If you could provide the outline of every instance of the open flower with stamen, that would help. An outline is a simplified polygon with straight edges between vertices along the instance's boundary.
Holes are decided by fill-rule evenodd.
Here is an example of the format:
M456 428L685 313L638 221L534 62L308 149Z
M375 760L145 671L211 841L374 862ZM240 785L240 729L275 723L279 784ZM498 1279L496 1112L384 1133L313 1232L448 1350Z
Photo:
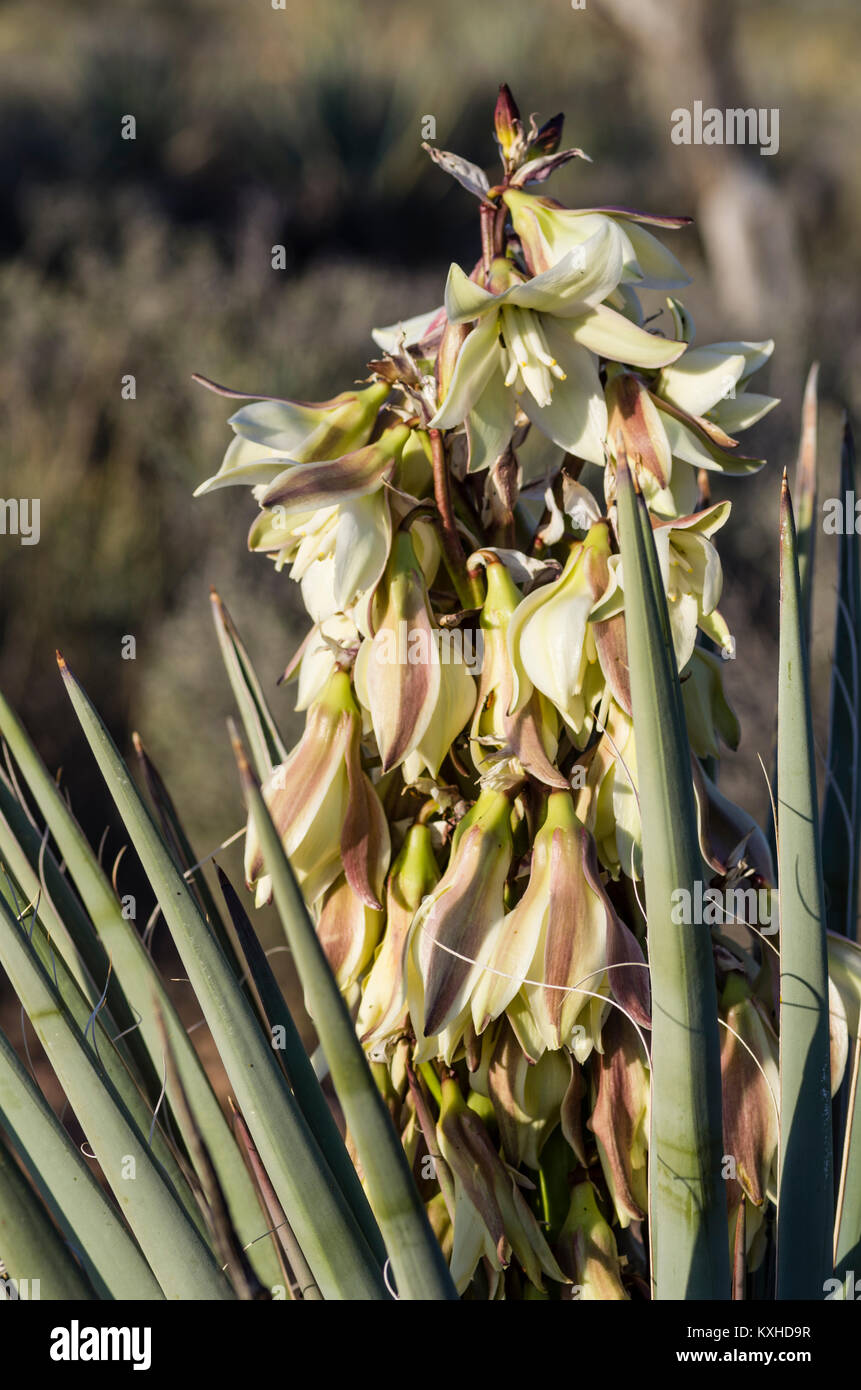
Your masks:
M361 595L372 592L386 566L392 535L392 515L386 483L392 480L412 432L404 425L386 429L377 441L345 456L324 463L292 464L281 468L274 481L253 490L263 509L251 527L248 544L250 550L271 554L278 569L289 563L291 577L301 583L305 606L317 623L351 607Z
M494 463L511 441L517 404L558 446L599 465L603 464L607 419L596 359L600 357L655 369L677 359L685 346L648 333L603 302L619 283L625 258L622 238L615 223L606 218L594 234L551 269L528 280L505 257L493 260L487 289L468 278L456 264L450 268L445 299L447 317L454 323L476 322L461 349L446 395L430 426L449 429L466 420L472 472Z

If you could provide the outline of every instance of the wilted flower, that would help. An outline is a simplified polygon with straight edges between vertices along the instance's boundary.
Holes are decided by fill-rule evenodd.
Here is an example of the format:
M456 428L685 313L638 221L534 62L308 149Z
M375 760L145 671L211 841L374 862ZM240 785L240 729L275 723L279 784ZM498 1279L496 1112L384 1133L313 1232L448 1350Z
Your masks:
M456 264L451 267L446 288L446 312L451 323L477 321L462 347L446 397L430 426L447 429L467 420L471 472L493 464L509 444L515 421L515 398L530 419L560 447L596 464L603 464L606 429L606 412L594 355L654 369L676 359L685 347L648 333L602 302L617 286L623 269L624 247L616 224L607 218L586 242L553 268L527 281L504 257L492 262L489 290L470 280Z

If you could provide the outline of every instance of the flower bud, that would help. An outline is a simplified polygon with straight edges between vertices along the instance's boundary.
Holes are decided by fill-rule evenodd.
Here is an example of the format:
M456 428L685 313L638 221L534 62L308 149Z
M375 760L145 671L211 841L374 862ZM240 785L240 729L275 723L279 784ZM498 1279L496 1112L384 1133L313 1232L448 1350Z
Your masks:
M454 1239L451 1272L459 1292L465 1291L482 1254L496 1270L508 1265L512 1252L535 1288L543 1288L542 1273L561 1283L567 1282L512 1175L496 1151L479 1116L466 1105L456 1080L448 1077L442 1081L442 1104L437 1130L439 1148L452 1173L455 1189Z
M584 1301L620 1301L629 1299L621 1280L621 1266L615 1239L611 1228L599 1212L594 1187L590 1181L583 1181L572 1188L568 1215L560 1233L557 1245L560 1263L572 1280L571 1290L563 1290L562 1298Z

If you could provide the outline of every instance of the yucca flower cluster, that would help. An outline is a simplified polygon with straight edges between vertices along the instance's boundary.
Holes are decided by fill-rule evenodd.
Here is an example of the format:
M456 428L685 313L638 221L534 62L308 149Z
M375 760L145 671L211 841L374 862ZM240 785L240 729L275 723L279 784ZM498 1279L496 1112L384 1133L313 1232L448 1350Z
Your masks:
M364 381L319 404L257 397L230 418L234 436L220 469L197 492L246 485L259 507L248 541L299 584L312 627L287 669L306 730L284 763L273 767L263 792L406 1149L460 1293L496 1298L559 1283L563 1297L624 1298L646 1287L650 1003L637 764L627 666L625 585L616 530L617 461L624 455L651 514L687 717L702 855L717 888L775 882L765 836L716 786L716 758L740 737L721 679L734 640L719 610L723 573L715 539L731 508L710 500L711 475L753 473L764 461L739 453L737 437L777 403L747 388L773 343L728 341L694 347L692 319L675 294L689 279L662 239L690 221L615 207L566 208L536 189L582 151L561 148L562 116L526 127L504 86L494 116L503 174L495 185L466 159L434 149L431 156L479 200L481 255L472 267L450 267L442 306L373 333L378 352ZM728 1240L742 1203L749 1262L774 1189L776 1057L772 952L749 935L741 947L729 924L715 936L715 968L722 1014L725 1152L740 1157L727 1185ZM251 824L244 867L259 906L272 894Z

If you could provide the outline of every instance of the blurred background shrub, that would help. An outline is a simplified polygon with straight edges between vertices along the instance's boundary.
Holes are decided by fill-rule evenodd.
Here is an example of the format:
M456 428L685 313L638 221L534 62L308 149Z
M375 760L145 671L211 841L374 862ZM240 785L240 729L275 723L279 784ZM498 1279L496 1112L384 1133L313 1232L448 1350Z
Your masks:
M120 6L97 0L7 0L0 13L0 257L0 310L5 346L0 365L0 496L41 498L41 544L29 548L0 536L0 685L21 711L51 767L59 767L94 840L112 816L55 674L53 649L60 646L126 750L139 728L204 853L241 825L241 808L223 725L231 704L209 616L208 585L216 584L246 638L289 742L297 729L290 690L273 686L304 630L288 580L243 549L254 506L238 489L193 502L192 489L218 467L231 406L191 383L194 370L247 392L325 398L365 373L370 327L439 303L449 261L476 259L477 207L420 150L422 118L434 116L438 144L494 166L490 119L498 82L510 83L524 113L566 111L568 137L595 160L566 168L547 192L581 206L615 203L696 216L698 225L670 242L695 278L686 296L700 340L774 336L777 352L762 385L785 402L752 436L770 464L755 480L714 490L739 502L720 542L726 575L724 607L739 644L726 680L745 734L724 778L728 790L763 818L768 804L755 753L769 760L774 706L778 483L795 456L801 384L810 359L821 360L823 497L836 490L840 408L858 405L859 328L851 288L858 280L861 173L858 162L857 10L853 0L721 0L590 0L579 10L565 0L361 0L287 0L284 10L262 0L127 0ZM671 144L671 111L694 102L780 109L780 152ZM834 541L820 536L814 656L830 650ZM287 269L272 270L271 247L286 246ZM136 140L120 139L123 116L136 117ZM121 378L136 376L136 399L121 399ZM121 659L124 636L136 637L136 660Z

